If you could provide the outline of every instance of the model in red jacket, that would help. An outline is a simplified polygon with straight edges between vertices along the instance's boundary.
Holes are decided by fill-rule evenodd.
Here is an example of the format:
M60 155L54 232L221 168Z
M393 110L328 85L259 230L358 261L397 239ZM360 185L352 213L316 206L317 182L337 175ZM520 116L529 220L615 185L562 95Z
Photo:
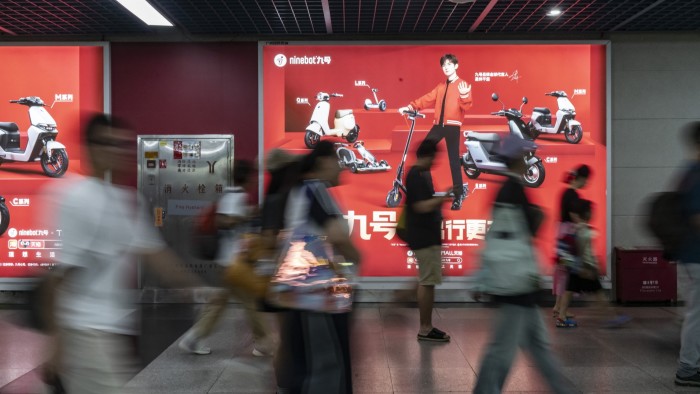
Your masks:
M399 112L403 113L408 110L420 110L426 108L435 107L435 117L433 126L425 139L432 139L438 142L444 138L446 143L453 185L454 197L451 210L460 210L467 191L463 187L459 154L460 134L460 127L466 111L472 106L471 85L459 78L456 72L458 65L458 58L452 54L445 54L440 59L440 64L447 80L439 84L429 93L411 102L408 106L399 108Z

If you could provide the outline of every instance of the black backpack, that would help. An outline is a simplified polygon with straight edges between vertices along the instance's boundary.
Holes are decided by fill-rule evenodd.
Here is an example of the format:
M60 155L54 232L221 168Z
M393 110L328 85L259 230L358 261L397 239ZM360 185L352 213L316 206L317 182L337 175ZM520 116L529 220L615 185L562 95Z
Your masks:
M665 259L672 261L677 259L679 250L682 244L692 229L684 212L683 192L678 191L671 191L654 194L651 198L649 205L649 214L647 224L648 229L660 243L663 249L663 254Z

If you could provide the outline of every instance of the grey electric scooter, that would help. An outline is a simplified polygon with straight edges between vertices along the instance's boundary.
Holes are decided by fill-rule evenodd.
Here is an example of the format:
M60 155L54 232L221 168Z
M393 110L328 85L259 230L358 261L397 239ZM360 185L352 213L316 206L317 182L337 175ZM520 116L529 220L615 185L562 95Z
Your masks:
M477 179L481 173L504 175L507 171L507 166L497 153L501 140L500 134L494 133L480 133L472 131L464 131L467 152L462 157L462 164L465 175L470 179ZM545 169L541 159L535 155L537 147L534 143L524 159L529 167L523 176L524 184L529 187L539 187L545 180ZM520 109L506 109L501 101L503 107L500 111L491 113L492 115L505 116L508 122L510 134L526 140L533 140L529 138L527 126L522 119L522 106L527 103L527 98L523 97ZM492 100L500 102L497 93L492 93Z

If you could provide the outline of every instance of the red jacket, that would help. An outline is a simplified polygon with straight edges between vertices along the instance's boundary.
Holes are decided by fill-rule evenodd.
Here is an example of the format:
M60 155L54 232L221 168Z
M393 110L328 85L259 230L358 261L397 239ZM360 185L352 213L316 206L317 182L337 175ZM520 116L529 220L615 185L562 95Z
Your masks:
M447 92L445 107L445 115L443 120L445 125L461 125L465 113L472 105L471 91L466 96L461 96L457 87L460 81L464 81L460 77L450 83L450 87ZM408 107L412 110L419 110L432 107L434 106L435 112L434 124L438 124L443 98L445 95L446 81L436 86L432 91L421 97L411 102Z

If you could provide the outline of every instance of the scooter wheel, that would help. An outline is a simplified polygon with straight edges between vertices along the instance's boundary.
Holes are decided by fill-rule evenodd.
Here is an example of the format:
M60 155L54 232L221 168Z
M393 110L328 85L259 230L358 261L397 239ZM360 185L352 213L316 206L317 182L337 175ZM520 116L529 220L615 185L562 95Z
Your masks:
M353 174L358 172L358 168L356 163L350 163L350 165L348 167L351 173L353 173Z
M310 131L307 130L305 135L304 140L306 147L310 149L314 149L318 144L320 140L320 135L314 132Z
M466 176L470 179L477 179L479 176L481 172L479 169L467 167L468 166L463 166L463 170Z
M68 168L69 162L68 155L64 149L54 149L49 157L46 153L42 154L40 161L42 169L47 176L54 178L60 177L64 175Z
M8 227L10 222L10 215L9 210L7 207L4 203L0 203L0 236L4 234Z
M385 160L380 160L379 165L379 166L383 167L388 165L388 162Z
M522 175L524 182L525 186L533 188L538 187L544 182L545 176L545 169L543 164L540 160L527 169L526 173Z
M386 203L387 207L393 208L399 206L402 200L402 195L398 188L394 187L391 191L390 190L386 198Z
M356 126L351 130L349 131L346 137L347 141L351 143L355 142L357 139L359 135L359 128L360 127Z
M579 143L582 138L582 129L580 126L576 125L569 129L565 130L564 132L567 142L574 144Z
M383 112L384 111L387 109L387 105L385 101L386 100L380 100L379 105L379 110Z

